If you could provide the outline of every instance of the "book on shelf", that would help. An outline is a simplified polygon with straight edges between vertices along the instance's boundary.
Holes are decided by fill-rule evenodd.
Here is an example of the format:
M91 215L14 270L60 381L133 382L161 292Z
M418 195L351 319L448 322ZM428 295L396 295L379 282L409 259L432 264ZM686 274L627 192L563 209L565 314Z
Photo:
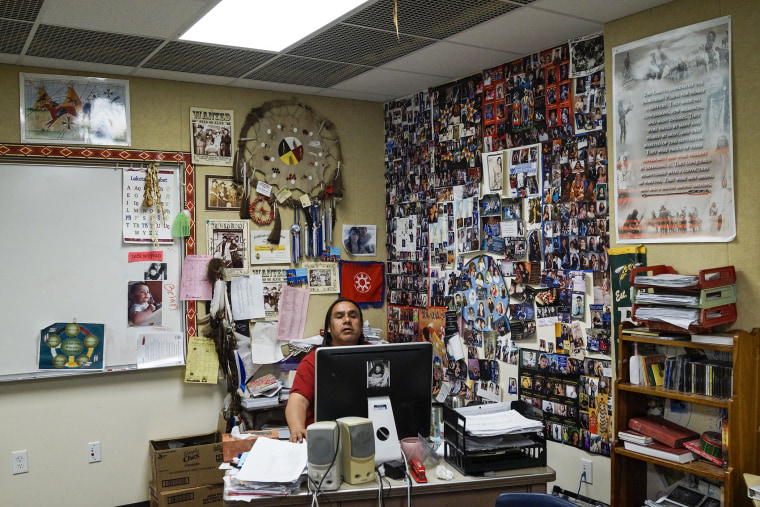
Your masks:
M680 448L684 442L699 437L699 434L691 430L659 416L643 416L629 419L628 424L628 428L650 437L656 441L672 448Z
M718 345L733 345L733 341L734 335L729 333L711 333L707 334L692 334L690 338L693 343L715 344Z
M705 459L715 465L722 467L723 461L721 457L716 457L701 449L700 443L702 439L696 439L683 443L684 448L688 449L699 457Z
M276 377L272 374L267 374L260 377L251 379L246 382L246 386L248 391L253 394L264 392L269 390L279 385Z
M663 444L656 442L647 445L643 445L627 441L623 442L625 449L649 456L680 463L686 463L696 460L695 455L689 450L683 447L677 448L673 448Z
M664 381L664 365L666 357L662 354L654 354L650 355L642 356L642 366L644 374L645 385L651 386L658 385L663 385Z
M647 445L652 443L655 441L650 437L642 434L632 430L622 430L618 432L618 438L623 441L628 441L642 445Z

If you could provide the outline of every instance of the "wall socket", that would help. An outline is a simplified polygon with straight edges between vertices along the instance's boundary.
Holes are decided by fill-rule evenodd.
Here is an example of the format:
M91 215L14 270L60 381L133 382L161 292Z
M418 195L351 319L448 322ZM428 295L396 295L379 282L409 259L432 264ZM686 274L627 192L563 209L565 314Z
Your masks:
M582 469L581 470L585 475L582 480L586 483L591 484L593 483L593 472L592 461L588 459L581 459L581 465Z
M89 463L95 463L101 461L101 456L100 441L95 441L97 442L92 442L88 443L88 459Z
M14 475L23 473L27 473L29 471L28 464L28 459L27 450L21 450L12 452L12 461L11 459L12 473Z

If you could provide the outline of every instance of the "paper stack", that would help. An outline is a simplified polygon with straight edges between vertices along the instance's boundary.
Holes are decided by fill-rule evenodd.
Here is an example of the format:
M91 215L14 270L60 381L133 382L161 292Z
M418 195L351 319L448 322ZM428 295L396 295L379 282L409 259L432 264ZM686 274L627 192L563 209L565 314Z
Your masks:
M265 438L257 439L250 451L241 458L242 466L238 469L234 469L225 476L225 496L241 499L263 495L287 495L298 492L307 477L307 445Z

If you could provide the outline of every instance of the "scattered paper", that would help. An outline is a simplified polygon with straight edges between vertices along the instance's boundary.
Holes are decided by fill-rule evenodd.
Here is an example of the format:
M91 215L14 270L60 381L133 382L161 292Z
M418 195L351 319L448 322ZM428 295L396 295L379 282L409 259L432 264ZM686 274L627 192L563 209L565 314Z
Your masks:
M212 294L212 286L207 277L207 264L214 257L211 255L187 255L184 260L180 285L180 300L211 300Z
M231 298L232 312L237 320L249 320L253 319L264 318L265 314L263 281L261 275L251 275L249 276L237 276L232 278L231 283Z
M138 335L137 346L137 354L136 361L138 369L143 369L179 365L185 364L185 342L183 334L179 333L149 333Z
M277 327L277 339L283 341L288 341L303 338L308 307L310 293L309 289L283 286L279 305L279 319Z
M251 339L251 359L254 364L273 364L283 359L282 349L277 342L277 322L257 322L253 329Z
M213 340L207 338L196 336L191 336L188 343L187 360L185 379L185 383L201 383L216 384L218 375L219 363Z
M307 463L307 445L265 438L258 438L252 447L237 477L240 482L275 483L286 483L296 481L305 470Z

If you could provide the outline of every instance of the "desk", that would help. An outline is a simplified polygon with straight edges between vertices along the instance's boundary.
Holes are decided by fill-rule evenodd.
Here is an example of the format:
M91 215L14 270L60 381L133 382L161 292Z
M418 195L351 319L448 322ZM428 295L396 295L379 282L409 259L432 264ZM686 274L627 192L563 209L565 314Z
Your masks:
M455 505L486 506L495 505L495 500L498 495L505 492L546 492L546 484L556 479L556 472L551 467L538 467L494 472L493 476L486 477L464 476L445 463L448 469L453 471L454 479L450 481L436 479L434 469L428 471L428 482L424 484L413 483L411 491L412 501L415 507L438 507L442 505ZM368 485L351 485L344 483L338 491L327 492L319 497L320 503L334 507L365 507L377 505L378 485L376 481ZM261 507L302 506L311 504L311 496L304 486L300 494L283 497L260 497L248 502L224 495L223 507ZM407 503L407 488L403 481L389 479L391 487L384 486L383 490L385 497L384 506L389 507L405 507Z

